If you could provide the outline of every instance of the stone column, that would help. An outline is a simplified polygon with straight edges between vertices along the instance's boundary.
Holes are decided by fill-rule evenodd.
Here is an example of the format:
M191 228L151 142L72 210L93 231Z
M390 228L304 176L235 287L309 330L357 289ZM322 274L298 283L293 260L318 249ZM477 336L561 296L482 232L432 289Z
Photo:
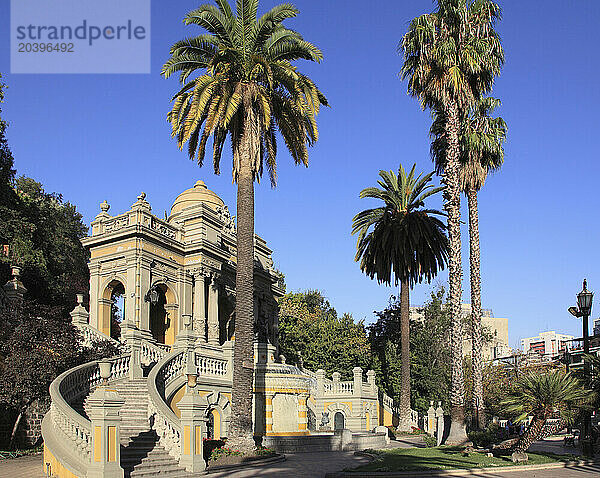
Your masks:
M362 383L363 385L362 378L362 368L358 367L354 367L353 370L353 395L357 397L361 397L362 395Z
M265 429L266 435L272 434L273 430L273 400L274 394L265 392Z
M441 406L441 402L442 401L438 402L438 407L435 411L436 425L436 431L437 445L439 446L442 442L445 425L444 422L444 412Z
M97 330L100 330L99 320L100 312L100 305L98 301L100 297L101 291L99 290L100 286L100 279L99 275L100 267L100 263L90 261L88 264L90 275L90 293L89 324Z
M369 385L371 394L376 398L377 398L377 388L375 380L376 376L376 372L373 370L368 370L366 376L367 374L367 381Z
M426 432L430 434L430 435L434 435L436 427L435 426L435 415L434 400L430 401L430 406L427 411L427 427Z
M102 386L97 388L87 400L89 408L88 414L91 422L92 439L91 443L92 455L86 478L124 478L124 472L120 465L120 419L119 412L125 401L115 392Z
M193 319L193 329L197 337L204 339L205 335L205 323L206 319L205 314L205 276L201 273L194 275L195 282L194 280Z
M206 400L200 396L195 388L195 380L186 386L186 391L182 399L179 401L178 406L181 412L181 428L182 432L181 453L180 465L186 468L188 472L195 473L203 471L206 467L203 455L203 438L207 436L206 424L207 420L205 416L207 407Z
M219 345L219 308L218 301L219 299L218 286L216 282L216 277L213 276L212 280L209 286L208 305L208 318L207 323L208 327L208 343L212 345Z
M324 390L325 372L323 369L319 369L316 371L317 389L317 397L315 398L322 398L324 394Z
M339 394L341 389L340 384L340 378L341 376L339 372L335 372L332 374L333 384L332 389L333 393L338 394Z
M300 394L298 400L298 431L302 433L308 433L308 429L307 410L308 412L307 404L308 394Z

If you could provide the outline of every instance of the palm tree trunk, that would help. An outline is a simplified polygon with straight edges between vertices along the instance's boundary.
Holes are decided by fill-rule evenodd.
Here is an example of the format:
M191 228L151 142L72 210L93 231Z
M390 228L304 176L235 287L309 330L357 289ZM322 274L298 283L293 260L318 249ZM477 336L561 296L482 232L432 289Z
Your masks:
M401 301L400 322L401 356L401 380L400 403L400 410L399 431L411 431L411 410L410 365L410 326L409 319L410 307L409 302L410 290L409 283L406 279L401 282L401 292L400 297Z
M252 412L253 408L253 376L254 366L253 353L254 321L253 317L254 303L253 293L254 285L254 175L253 171L254 155L258 153L256 146L258 134L257 119L247 91L244 99L245 113L243 129L239 142L234 142L234 152L238 166L237 175L237 256L235 322L235 335L233 369L232 402L232 412L229 432L228 447L247 452L254 448Z
M527 430L520 438L515 445L512 451L522 453L526 452L533 443L538 440L541 436L542 431L547 420L543 418L534 418L532 422Z
M485 412L482 377L482 361L481 302L480 254L478 218L478 203L477 192L474 187L470 187L466 190L468 202L469 224L470 258L470 279L471 301L472 314L471 314L472 356L473 391L472 399L473 411L475 416L473 422L477 428L484 428L486 423L485 416Z
M464 405L463 350L463 329L461 317L461 296L462 274L461 251L460 212L459 156L459 130L460 126L457 102L453 100L448 103L447 112L446 134L448 143L446 163L442 180L445 186L444 194L445 208L447 215L449 246L449 292L448 301L451 317L451 379L450 402L451 424L449 435L446 444L461 444L467 442Z

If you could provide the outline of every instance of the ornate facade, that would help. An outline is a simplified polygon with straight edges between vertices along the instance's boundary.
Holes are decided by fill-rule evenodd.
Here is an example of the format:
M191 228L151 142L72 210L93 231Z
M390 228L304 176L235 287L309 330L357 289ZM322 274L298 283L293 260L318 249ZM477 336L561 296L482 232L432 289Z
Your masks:
M234 380L236 225L223 201L200 181L177 197L166 219L154 216L143 192L128 212L111 217L106 200L91 225L91 235L82 241L90 251L90 297L88 313L81 294L71 316L87 345L99 339L112 340L122 354L104 362L91 362L62 373L50 386L51 409L42 422L44 461L52 475L64 478L114 478L142 476L160 471L161 476L191 476L204 470L203 438L227 438L231 413L231 390ZM341 381L339 372L328 379L322 369L315 372L287 363L278 350L278 328L277 299L285 292L280 275L273 269L272 252L263 239L255 235L255 304L254 389L253 412L255 437L281 451L303 451L314 449L343 449L378 446L387 439L387 432L372 433L378 426L398 423L393 401L377 389L374 372L354 368L352 381ZM121 303L120 313L115 313L115 304Z

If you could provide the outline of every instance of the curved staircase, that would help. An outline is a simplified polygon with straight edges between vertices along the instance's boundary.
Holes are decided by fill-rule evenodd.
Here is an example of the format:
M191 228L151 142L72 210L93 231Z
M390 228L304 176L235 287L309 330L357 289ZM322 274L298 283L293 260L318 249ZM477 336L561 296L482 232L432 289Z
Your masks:
M159 438L156 431L152 429L148 415L148 393L147 378L133 380L127 379L111 383L111 389L115 390L125 401L119 413L121 418L120 431L120 464L124 471L125 478L163 477L168 478L189 478L195 475L188 473L159 443ZM84 415L88 413L86 396L83 407Z

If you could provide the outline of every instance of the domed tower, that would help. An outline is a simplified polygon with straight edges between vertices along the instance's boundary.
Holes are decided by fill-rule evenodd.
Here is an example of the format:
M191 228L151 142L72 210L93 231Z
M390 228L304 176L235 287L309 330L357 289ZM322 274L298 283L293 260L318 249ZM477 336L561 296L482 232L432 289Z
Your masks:
M101 204L101 211L91 224L91 235L82 241L90 250L90 325L102 333L115 336L115 319L113 309L115 291L119 291L123 299L122 317L127 326L135 327L157 342L172 345L185 326L191 329L196 340L218 346L233 338L233 316L235 305L236 231L235 222L223 200L201 180L177 196L166 221L154 216L143 192L128 212L113 217L108 212L110 207L106 201ZM275 300L284 292L277 273L273 268L272 253L264 240L255 236L255 321L259 338L277 345L277 308Z

